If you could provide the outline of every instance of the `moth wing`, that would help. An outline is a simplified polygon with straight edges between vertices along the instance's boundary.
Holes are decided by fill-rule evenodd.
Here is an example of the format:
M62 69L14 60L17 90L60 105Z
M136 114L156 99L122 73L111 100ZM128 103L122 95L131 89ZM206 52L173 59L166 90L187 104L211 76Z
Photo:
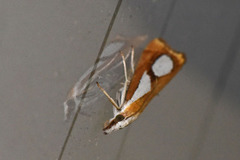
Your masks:
M140 113L144 110L146 106L155 95L159 93L161 89L163 89L178 72L184 64L186 60L184 54L173 50L166 44L166 42L160 39L156 38L148 44L148 45L144 50L141 56L134 74L130 83L126 97L125 101L130 104L136 106L131 108L136 113ZM146 83L148 84L141 84L141 82ZM146 88L148 86L151 88ZM146 79L146 82L143 81Z

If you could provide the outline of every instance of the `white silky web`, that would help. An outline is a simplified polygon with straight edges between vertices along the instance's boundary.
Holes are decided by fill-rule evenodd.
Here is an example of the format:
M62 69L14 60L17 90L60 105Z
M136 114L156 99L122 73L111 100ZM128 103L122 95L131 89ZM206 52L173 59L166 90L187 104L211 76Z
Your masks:
M122 58L120 52L121 50L124 55L127 61L131 52L131 45L137 45L143 42L146 39L142 37L144 36L140 36L135 38L131 41L121 38L119 38L108 45L104 49L99 62L95 71L95 73L92 77L88 91L82 104L82 107L93 105L100 97L104 95L99 89L96 84L97 82L108 92L118 84L120 83L124 76L123 71ZM81 76L69 93L67 99L64 103L64 108L65 120L69 119L73 112L76 111L79 104L82 96L85 91L85 88L90 75L93 68L92 66Z

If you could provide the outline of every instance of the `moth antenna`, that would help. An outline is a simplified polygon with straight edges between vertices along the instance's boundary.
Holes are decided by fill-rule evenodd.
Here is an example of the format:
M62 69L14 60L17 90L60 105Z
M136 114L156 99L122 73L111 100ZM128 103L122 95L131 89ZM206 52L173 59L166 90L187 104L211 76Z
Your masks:
M134 57L135 51L134 53L134 48L135 47L131 46L131 70L133 75L134 73L135 68L134 70L135 67L134 61Z
M121 98L121 103L120 108L122 108L123 102L124 102L127 90L128 79L127 76L127 70L125 58L122 52L121 53L121 54L123 62L124 71L125 79L124 86L122 94L123 92L123 94Z
M110 97L108 93L100 86L98 82L96 82L96 83L99 88L105 95L108 99L118 111L119 110L121 109L114 100L114 99Z

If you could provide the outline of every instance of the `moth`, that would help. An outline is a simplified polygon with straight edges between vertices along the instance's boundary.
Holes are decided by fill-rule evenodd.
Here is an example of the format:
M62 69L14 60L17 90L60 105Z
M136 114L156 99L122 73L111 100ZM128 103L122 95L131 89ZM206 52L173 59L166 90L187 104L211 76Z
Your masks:
M125 38L121 36L117 36L114 40L107 45L103 51L98 64L97 65L95 72L91 79L90 85L87 92L84 100L82 103L82 109L95 103L102 95L97 86L96 87L96 82L98 82L104 87L106 91L110 91L114 87L124 78L123 75L118 73L122 70L122 63L123 63L120 51L124 54L125 59L128 60L132 49L131 45L138 46L142 43L147 39L147 35L143 35L132 38ZM82 95L86 92L85 88L89 79L93 66L92 66L82 75L69 92L67 98L63 104L64 108L64 119L67 120L76 112L81 100Z
M143 111L154 96L160 92L179 71L185 63L186 59L183 53L178 52L171 49L169 45L162 39L156 38L151 41L144 50L141 55L136 68L134 64L134 50L131 51L131 67L130 71L132 76L128 76L128 74L124 54L121 54L122 57L125 80L123 87L117 92L116 101L112 98L110 96L104 88L96 81L97 85L100 89L106 96L113 105L113 111L114 117L109 120L105 122L103 130L106 135L114 131L124 128L138 118L138 117Z

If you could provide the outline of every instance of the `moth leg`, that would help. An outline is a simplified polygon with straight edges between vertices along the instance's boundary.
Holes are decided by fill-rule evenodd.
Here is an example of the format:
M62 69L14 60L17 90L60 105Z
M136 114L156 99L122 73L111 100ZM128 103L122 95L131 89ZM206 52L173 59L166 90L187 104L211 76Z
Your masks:
M134 57L135 51L134 53L134 48L135 47L131 46L131 68L132 74L134 74L134 70L135 66L134 61Z
M128 81L127 74L127 70L125 58L123 53L121 52L122 59L123 63L124 72L125 78L125 82Z
M127 74L127 70L125 58L122 52L121 53L121 54L123 62L124 71L125 79L124 85L121 98L121 102L120 109L123 105L123 101L124 102L127 90L128 81Z
M113 98L111 98L107 92L100 86L98 82L96 82L97 85L100 89L105 95L108 99L118 111L119 110L122 108L118 106L116 102L115 102Z

